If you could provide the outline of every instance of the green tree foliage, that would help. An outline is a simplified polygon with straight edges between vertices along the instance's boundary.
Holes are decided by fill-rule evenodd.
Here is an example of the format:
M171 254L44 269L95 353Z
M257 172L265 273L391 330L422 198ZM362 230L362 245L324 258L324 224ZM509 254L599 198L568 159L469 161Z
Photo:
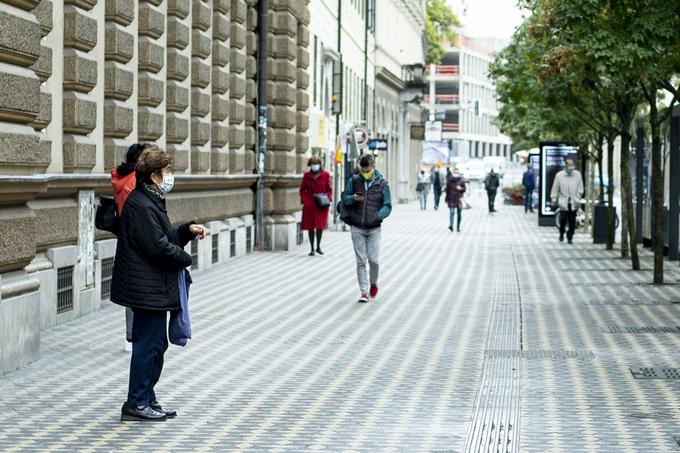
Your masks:
M654 283L663 283L663 242L661 238L661 218L664 186L659 126L667 110L660 111L657 107L662 90L680 98L680 88L675 77L680 73L680 1L659 0L521 0L520 4L531 13L515 34L510 45L497 58L491 72L497 87L502 105L498 120L501 130L511 136L516 143L525 148L534 147L539 140L554 139L597 144L595 157L601 159L602 138L607 139L610 168L614 150L612 144L616 137L621 137L622 197L626 224L630 241L633 268L640 268L634 243L635 225L632 209L632 191L628 164L631 124L636 112L645 107L648 112L652 139L653 235L655 246ZM611 190L608 197L611 205L612 195Z
M451 43L455 43L457 38L457 33L453 27L462 25L454 13L444 0L427 0L426 7L426 34L428 45L426 60L426 64L440 64L445 49L441 43L445 40Z

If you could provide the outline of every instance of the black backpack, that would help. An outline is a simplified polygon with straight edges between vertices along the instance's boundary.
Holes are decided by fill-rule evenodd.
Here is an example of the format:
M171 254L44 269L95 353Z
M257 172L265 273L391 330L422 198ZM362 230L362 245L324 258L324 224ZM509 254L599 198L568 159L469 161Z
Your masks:
M118 214L118 209L113 196L101 195L99 197L99 204L96 211L95 218L95 224L96 228L113 233L115 235L117 235L120 220Z

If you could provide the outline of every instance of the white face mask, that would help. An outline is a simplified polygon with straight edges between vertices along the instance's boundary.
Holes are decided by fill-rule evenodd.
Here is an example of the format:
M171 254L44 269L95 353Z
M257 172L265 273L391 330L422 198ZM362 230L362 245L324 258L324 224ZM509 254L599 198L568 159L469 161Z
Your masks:
M165 194L169 193L172 189L174 185L174 175L170 174L164 176L162 182L158 183L158 187L161 192Z
M312 172L316 173L320 171L321 167L319 164L314 164L310 167Z
M457 172L454 172L453 175L453 176L457 178L461 175Z

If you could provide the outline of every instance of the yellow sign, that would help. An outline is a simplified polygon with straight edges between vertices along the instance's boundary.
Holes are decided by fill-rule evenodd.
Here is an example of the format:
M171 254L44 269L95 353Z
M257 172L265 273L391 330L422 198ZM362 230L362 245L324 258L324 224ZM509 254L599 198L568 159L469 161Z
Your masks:
M339 164L343 162L341 143L340 137L338 137L336 141L336 145L335 162Z
M318 118L317 129L317 137L316 139L317 147L321 148L325 148L327 145L326 139L326 135L325 116L319 114Z

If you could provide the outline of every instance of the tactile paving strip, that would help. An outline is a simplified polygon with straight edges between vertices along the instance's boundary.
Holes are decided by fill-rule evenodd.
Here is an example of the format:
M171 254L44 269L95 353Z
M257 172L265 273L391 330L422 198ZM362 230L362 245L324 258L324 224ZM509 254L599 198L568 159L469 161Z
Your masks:
M584 350L576 350L578 351L558 349L556 350L489 350L485 351L485 356L491 358L514 358L516 357L528 359L563 359L570 358L591 359L596 357L592 351Z
M672 368L638 367L630 368L631 373L635 379L680 379L680 368Z
M518 452L521 403L521 353L522 348L521 329L521 300L514 260L511 253L498 254L494 274L492 308L487 348L483 364L481 380L473 408L472 421L466 437L465 452Z

